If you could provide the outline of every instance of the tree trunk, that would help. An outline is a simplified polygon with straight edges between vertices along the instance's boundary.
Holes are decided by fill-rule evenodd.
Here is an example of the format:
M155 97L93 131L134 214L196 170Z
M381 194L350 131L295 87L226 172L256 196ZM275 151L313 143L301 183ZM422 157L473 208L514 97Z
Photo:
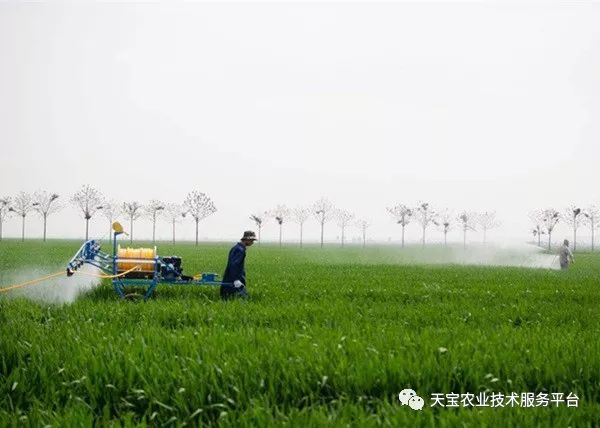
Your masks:
M282 224L280 224L279 231L279 246L281 249L282 243Z
M541 233L540 235L539 230L537 235L538 239L538 247L541 247Z
M173 220L172 225L172 242L174 246L175 244L175 220Z
M43 240L45 243L46 239L47 221L47 214L43 214Z
M302 249L303 245L303 223L300 223L300 246Z
M363 228L363 248L367 247L366 246L366 229Z
M402 224L402 248L404 248L405 244L405 224Z
M464 227L463 232L463 249L466 249L466 239L467 231L466 227Z
M155 230L156 218L156 214L153 214L153 226L152 239L153 245L155 242Z
M549 230L548 235L548 249L550 252L551 248L551 233Z
M195 245L198 246L198 233L199 221L200 220L196 219L196 223L195 238Z
M591 228L592 226L591 235L591 250L593 253L594 249L594 221L592 218L591 223ZM1 238L1 228L0 230L0 240Z
M113 232L112 227L112 219L109 219L109 231L108 238L111 242L113 238L112 236Z
M90 219L86 218L86 227L85 238L86 242L88 240L89 232L89 220Z
M321 222L321 239L320 237L321 241L320 242L321 248L323 248L323 244L324 230L324 222Z
M573 247L573 251L576 251L576 249L577 229L576 225L574 223L574 232ZM574 216L574 221L576 221L576 219Z
M130 243L132 243L133 239L133 215L130 219Z
M2 228L3 220L1 214L0 216L0 241L2 241Z
M425 238L426 230L426 226L423 226L423 230L422 243L423 248L425 245Z
M444 246L447 246L447 231L444 231Z
M25 216L22 216L22 242L24 242L25 230Z

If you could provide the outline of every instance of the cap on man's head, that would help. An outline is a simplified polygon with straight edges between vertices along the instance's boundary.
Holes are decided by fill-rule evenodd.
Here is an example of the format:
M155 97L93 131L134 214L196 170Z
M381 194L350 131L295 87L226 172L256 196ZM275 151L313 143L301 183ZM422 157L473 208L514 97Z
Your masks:
M253 231L245 231L243 235L242 240L257 240L256 235Z

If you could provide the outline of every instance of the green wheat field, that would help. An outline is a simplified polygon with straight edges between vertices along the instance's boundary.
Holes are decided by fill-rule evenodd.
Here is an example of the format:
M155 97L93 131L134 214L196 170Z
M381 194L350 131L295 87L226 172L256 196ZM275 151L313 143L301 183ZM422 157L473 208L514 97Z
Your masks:
M542 269L411 263L415 254L424 251L443 254L443 249L398 248L280 247L266 244L249 248L246 262L250 301L221 302L216 288L159 286L154 297L146 303L120 300L107 281L66 303L55 300L82 278L75 276L0 294L0 426L216 426L257 427L287 425L297 427L327 426L456 427L486 426L595 427L600 419L600 254L577 253L577 262L569 272ZM0 241L0 287L63 269L81 243L73 241L26 242ZM432 407L431 394L486 392L574 393L579 398L577 407L558 405L528 407ZM214 271L222 275L230 244L176 245L158 243L159 255L181 255L186 274ZM421 412L400 404L398 393L412 387L426 402Z

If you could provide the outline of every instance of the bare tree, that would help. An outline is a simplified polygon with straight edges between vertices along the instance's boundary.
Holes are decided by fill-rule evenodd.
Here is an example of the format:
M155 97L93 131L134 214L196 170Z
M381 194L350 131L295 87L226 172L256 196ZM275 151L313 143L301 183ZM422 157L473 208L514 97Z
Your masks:
M538 242L538 244L536 245L541 246L541 236L545 234L545 231L542 230L540 226L541 225L536 225L532 230L533 237L535 243L536 237Z
M419 205L414 211L414 214L418 223L422 226L422 246L425 247L426 237L426 230L430 224L432 224L436 218L436 213L432 209L428 203L424 202Z
M144 208L148 216L152 221L153 226L152 227L152 242L155 243L155 236L156 222L157 218L160 214L165 208L165 204L163 202L156 200L151 200Z
M261 243L261 236L262 228L268 216L268 212L264 210L263 214L251 214L249 218L256 224L258 231L258 240L259 246Z
M13 212L17 215L21 216L22 220L22 241L24 241L25 231L25 221L26 217L29 212L33 207L33 203L32 199L30 195L24 192L20 192L14 199L13 203L9 210Z
M0 242L2 239L3 235L2 231L3 223L8 217L10 215L11 201L12 201L10 197L2 197L4 198L0 198Z
M560 216L559 212L552 208L543 209L537 212L537 216L539 224L543 225L545 233L548 235L548 250L551 250L551 239L552 233L556 225L560 221Z
M584 218L586 222L590 227L591 231L591 251L593 252L595 248L595 230L598 226L598 221L600 218L600 209L593 205L589 207L584 211Z
M195 244L198 245L198 232L199 222L217 211L217 210L212 200L204 193L194 190L188 194L184 202L185 209L190 215L194 219L196 228L195 233Z
M122 212L129 218L130 222L130 231L129 229L130 243L133 243L134 221L140 218L142 214L142 205L135 201L132 202L124 202L122 205Z
M476 219L476 223L480 226L483 233L483 243L486 244L487 242L487 231L495 228L499 227L501 223L497 220L496 216L496 212L487 212L487 211L478 215Z
M529 217L532 222L534 225L532 231L534 238L534 242L536 237L537 237L538 244L537 244L540 248L541 246L541 236L546 233L545 232L542 227L541 224L541 219L539 214L540 213L535 211L530 213L529 212Z
M413 214L413 210L406 205L400 204L393 207L387 209L389 213L393 216L396 221L396 223L402 225L402 248L405 244L405 228L409 223Z
M311 210L308 208L300 207L296 207L291 211L291 215L292 221L300 225L300 247L304 246L303 245L303 224L307 221L311 214Z
M470 230L474 231L476 230L474 226L477 220L477 216L475 213L463 211L459 216L458 219L460 221L463 231L463 248L466 248L466 243L467 231Z
M319 223L321 231L320 240L321 248L323 248L324 242L324 225L332 219L335 213L333 204L329 200L325 198L321 198L313 204L312 211L313 209L313 214Z
M167 204L166 209L167 218L168 218L172 225L172 242L174 246L176 239L176 223L182 219L186 217L187 211L182 205L171 203L172 204Z
M113 231L112 226L113 222L114 222L121 212L121 208L119 204L114 200L104 200L102 203L102 213L108 221L109 227L108 239L111 240Z
M450 210L446 209L440 214L438 219L433 222L440 227L444 235L444 246L447 246L447 234L451 229L452 225L453 215Z
M346 210L341 209L337 209L334 213L337 225L341 228L341 246L344 247L345 241L345 232L347 225L354 220L355 216L354 214Z
M573 205L565 210L563 217L566 223L572 227L573 231L573 251L575 251L577 246L577 231L582 223L584 219L581 215L582 211L580 208Z
M279 226L279 246L282 247L282 227L284 220L288 218L290 212L288 208L284 205L276 205L278 206L269 213L274 217L277 222Z
M80 209L86 222L86 230L85 239L88 240L89 234L89 221L97 211L103 208L102 206L103 198L101 193L94 188L88 185L85 185L71 197L71 203Z
M43 221L43 241L46 241L47 221L48 217L52 214L58 211L63 207L57 202L59 195L55 193L49 193L45 191L36 191L33 196L33 201L32 205L34 210L42 217Z
M364 219L357 221L358 228L359 227L360 228L362 233L363 247L364 249L366 246L366 234L367 230L371 225L371 224L368 220Z

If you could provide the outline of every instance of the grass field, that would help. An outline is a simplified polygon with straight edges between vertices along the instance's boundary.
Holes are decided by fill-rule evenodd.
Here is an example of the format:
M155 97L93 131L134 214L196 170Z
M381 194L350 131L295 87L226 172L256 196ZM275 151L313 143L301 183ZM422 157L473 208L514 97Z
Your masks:
M107 283L94 289L68 304L51 304L23 297L44 285L0 295L0 426L15 426L168 425L266 426L288 424L292 426L551 426L594 427L600 419L600 254L577 254L577 263L570 272L504 267L402 264L419 249L351 248L280 248L266 245L251 247L246 260L251 301L220 302L217 288L159 286L155 298L145 304L120 301ZM62 268L81 243L64 241L28 242L4 241L0 243L0 284L4 286L33 272L42 274ZM579 398L578 407L559 406L523 408L430 407L433 393L477 393L484 392L574 392ZM159 255L182 255L186 272L223 271L228 245L159 245ZM418 412L399 404L398 393L409 386L425 399L425 408Z

